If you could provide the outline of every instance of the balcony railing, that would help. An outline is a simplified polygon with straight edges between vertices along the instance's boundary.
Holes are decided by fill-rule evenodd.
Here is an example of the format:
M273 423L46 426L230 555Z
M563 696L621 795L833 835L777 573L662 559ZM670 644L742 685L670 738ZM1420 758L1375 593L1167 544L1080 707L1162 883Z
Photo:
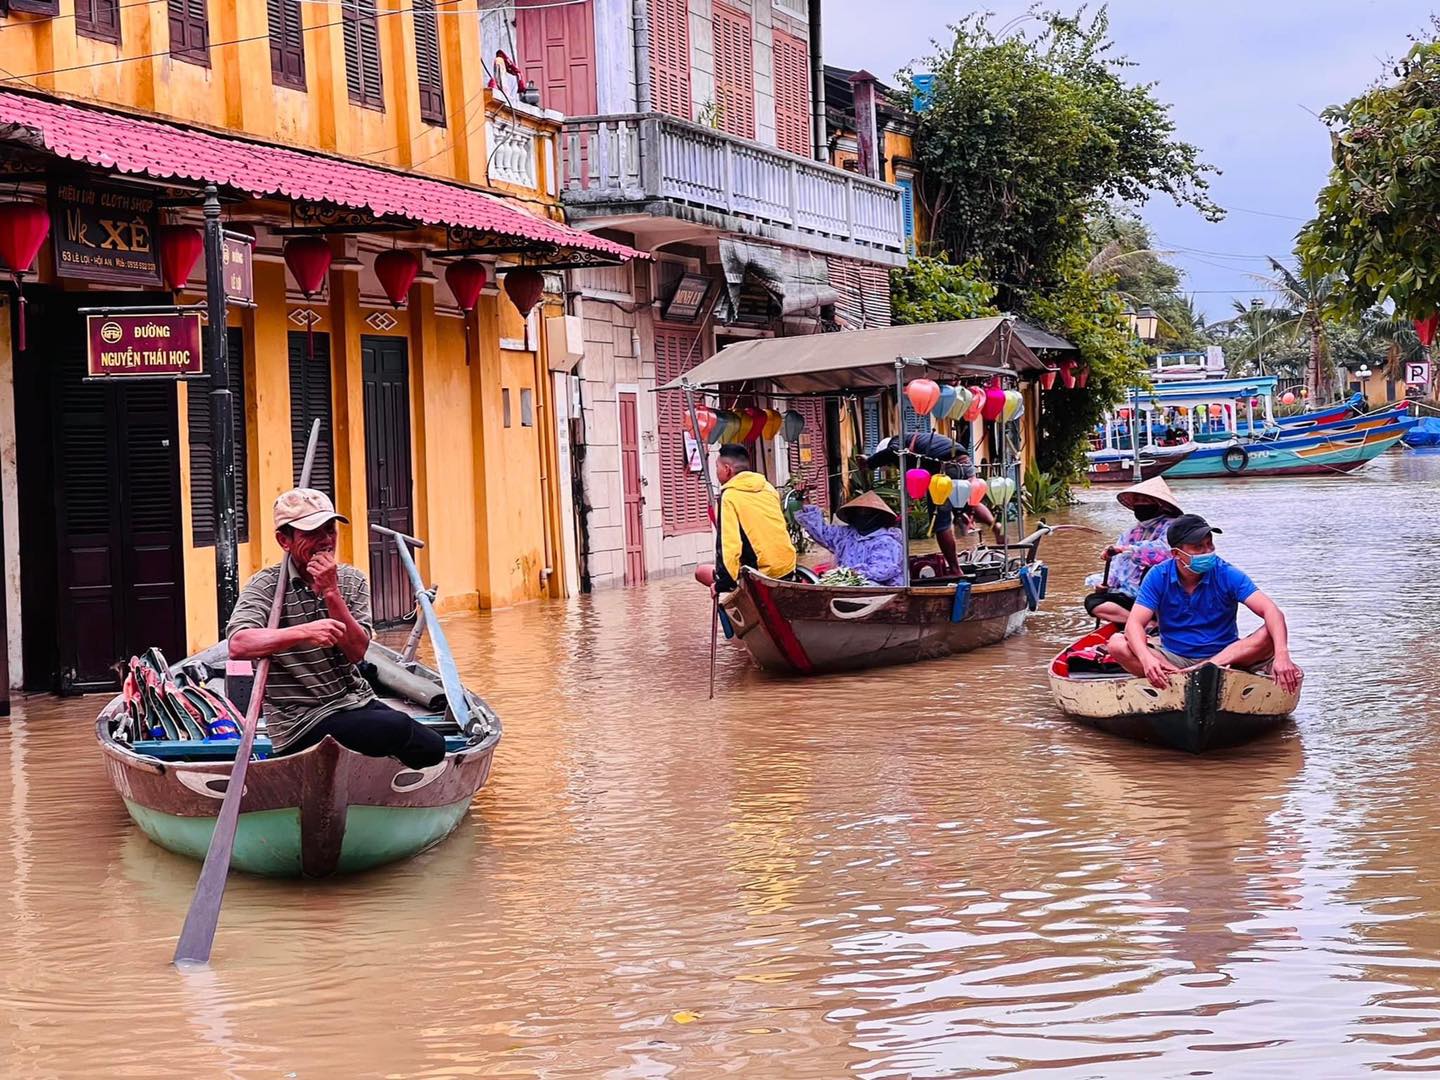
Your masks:
M562 134L562 198L576 209L667 200L753 220L784 232L822 237L900 253L906 250L899 188L660 113L567 118Z

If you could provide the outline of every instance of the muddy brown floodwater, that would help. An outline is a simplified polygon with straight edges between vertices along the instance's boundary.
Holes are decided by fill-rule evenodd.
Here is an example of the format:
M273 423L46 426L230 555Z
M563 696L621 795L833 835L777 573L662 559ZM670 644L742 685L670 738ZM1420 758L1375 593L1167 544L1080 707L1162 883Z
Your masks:
M106 782L88 727L102 700L25 699L0 735L0 1075L7 1077L691 1077L995 1076L1028 1072L1060 1077L1351 1077L1371 1071L1440 1071L1440 734L1435 713L1440 456L1389 455L1355 478L1318 481L1201 482L1180 488L1186 505L1228 528L1221 549L1284 605L1308 683L1294 727L1248 747L1198 759L1140 747L1068 724L1050 704L1044 663L1086 624L1077 602L1102 541L1070 531L1050 542L1051 596L1017 639L955 660L811 681L782 681L756 673L737 649L722 650L717 701L706 701L709 603L688 580L446 622L467 681L491 698L507 725L491 784L447 843L407 864L327 884L232 878L211 970L185 977L168 964L198 867L145 841ZM1115 533L1125 520L1109 493L1094 491L1064 517Z

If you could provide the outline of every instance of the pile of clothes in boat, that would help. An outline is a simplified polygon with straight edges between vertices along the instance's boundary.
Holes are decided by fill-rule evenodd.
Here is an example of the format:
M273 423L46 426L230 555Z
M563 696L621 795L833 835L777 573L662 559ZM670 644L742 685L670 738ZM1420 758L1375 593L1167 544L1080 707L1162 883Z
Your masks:
M205 673L202 668L172 674L169 665L159 650L152 648L139 657L132 657L125 668L122 690L123 712L117 723L115 738L128 742L147 740L196 741L234 741L239 739L243 717L237 707L224 696L213 692L204 685Z

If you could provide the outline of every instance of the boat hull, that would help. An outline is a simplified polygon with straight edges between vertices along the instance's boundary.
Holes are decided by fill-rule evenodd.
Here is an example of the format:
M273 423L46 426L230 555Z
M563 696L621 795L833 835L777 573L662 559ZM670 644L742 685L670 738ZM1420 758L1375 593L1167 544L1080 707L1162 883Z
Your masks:
M1071 650L1105 642L1117 628L1108 626L1062 651L1051 664L1050 679L1053 698L1062 712L1073 721L1122 737L1193 753L1243 744L1283 725L1298 703L1300 692L1286 693L1268 676L1208 664L1182 675L1172 675L1166 688L1156 688L1144 679L1125 676L1074 677L1069 673L1068 657Z
M1133 458L1127 457L1123 459L1092 459L1087 472L1087 478L1090 484L1131 484L1135 483ZM1140 480L1146 480L1168 473L1192 452L1183 451L1172 455L1156 457L1143 452L1140 461Z
M1360 468L1396 444L1415 422L1408 420L1379 426L1237 444L1229 446L1201 447L1166 473L1167 480L1222 477L1260 477L1345 474Z
M744 572L739 588L721 600L735 635L760 668L769 672L804 675L855 670L908 663L954 655L999 642L1020 630L1031 606L1024 585L1015 578L973 585L962 618L953 622L956 591L955 584L903 588L881 587L840 588L779 581Z

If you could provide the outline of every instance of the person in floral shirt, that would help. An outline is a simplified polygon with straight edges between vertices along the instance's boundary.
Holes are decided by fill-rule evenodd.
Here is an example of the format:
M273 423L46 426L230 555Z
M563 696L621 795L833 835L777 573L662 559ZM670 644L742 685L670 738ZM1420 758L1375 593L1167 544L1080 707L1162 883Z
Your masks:
M1117 501L1134 512L1136 524L1119 535L1114 544L1106 548L1105 556L1109 563L1108 580L1098 573L1086 578L1086 585L1094 589L1084 602L1085 610L1098 620L1124 624L1134 603L1144 574L1149 568L1171 559L1171 547L1166 538L1166 530L1182 513L1175 496L1161 476L1118 492Z
M835 555L836 565L853 571L870 583L886 586L903 585L904 575L905 540L898 526L900 516L875 492L867 492L840 507L834 514L841 524L825 524L821 509L813 505L803 506L795 516L810 537Z

